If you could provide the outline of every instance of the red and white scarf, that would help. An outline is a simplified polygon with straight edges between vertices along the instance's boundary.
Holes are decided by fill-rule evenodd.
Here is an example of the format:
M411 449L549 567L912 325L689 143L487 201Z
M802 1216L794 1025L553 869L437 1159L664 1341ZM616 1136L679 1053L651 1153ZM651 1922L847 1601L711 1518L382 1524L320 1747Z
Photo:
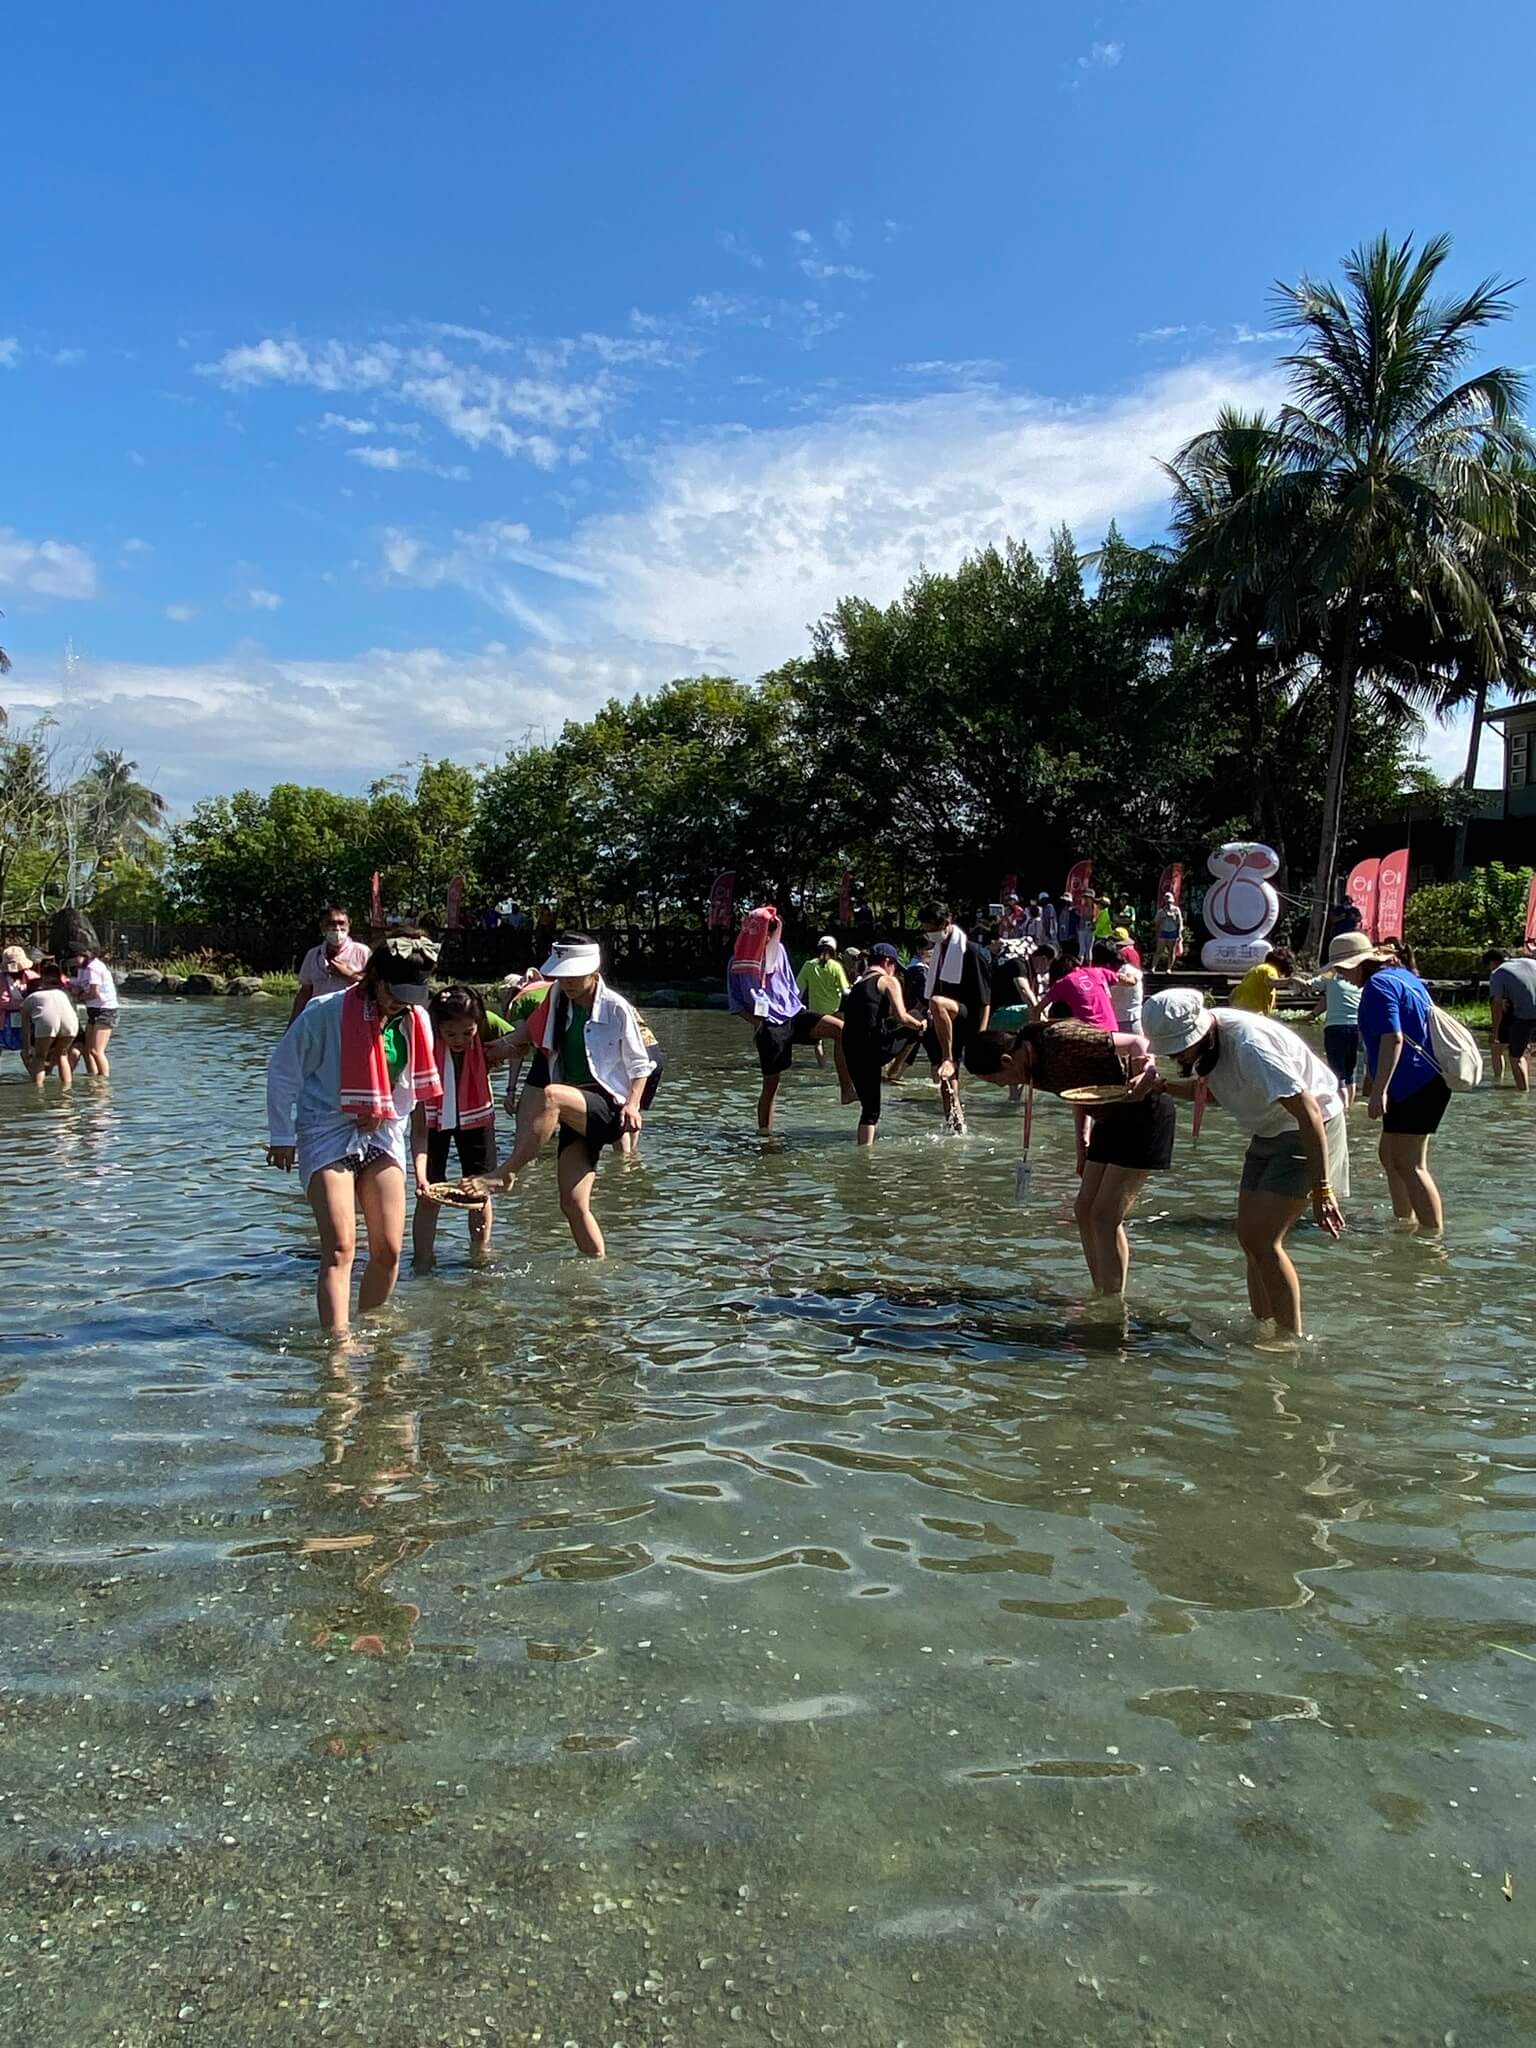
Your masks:
M441 1101L428 1104L428 1126L446 1131L480 1128L495 1123L495 1111L483 1044L477 1031L461 1055L455 1055L445 1047L441 1047L438 1065L441 1081ZM439 1052L440 1042L435 1042L433 1052Z
M341 1076L339 1106L343 1113L361 1120L393 1119L397 1114L382 1033L383 1019L365 987L360 984L341 998ZM407 1012L410 1050L406 1074L414 1101L430 1107L441 1102L443 1089L433 1054L431 1031L425 1012L414 1006Z

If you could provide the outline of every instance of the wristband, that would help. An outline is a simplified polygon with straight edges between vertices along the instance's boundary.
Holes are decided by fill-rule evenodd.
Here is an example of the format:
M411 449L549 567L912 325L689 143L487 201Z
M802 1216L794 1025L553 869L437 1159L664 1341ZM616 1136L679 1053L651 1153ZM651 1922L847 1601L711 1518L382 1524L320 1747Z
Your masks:
M1314 1185L1312 1195L1314 1201L1323 1200L1336 1201L1335 1191L1331 1185L1325 1182Z

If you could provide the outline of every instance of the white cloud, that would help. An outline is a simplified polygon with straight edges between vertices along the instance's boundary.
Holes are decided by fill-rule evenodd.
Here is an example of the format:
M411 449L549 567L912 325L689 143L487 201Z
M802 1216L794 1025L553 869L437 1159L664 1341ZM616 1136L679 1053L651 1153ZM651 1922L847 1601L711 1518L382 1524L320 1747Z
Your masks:
M1149 380L1123 396L1067 404L982 387L850 407L804 426L750 432L739 428L676 443L655 456L642 502L634 510L587 519L565 545L534 550L526 527L488 524L438 550L401 531L386 537L385 565L392 577L425 586L457 585L522 623L548 640L610 639L667 649L676 666L703 665L751 675L805 649L807 627L844 594L887 603L919 567L952 568L967 551L1013 536L1040 546L1063 521L1091 545L1114 517L1134 528L1160 527L1167 483L1156 464L1211 421L1221 403L1272 403L1280 388L1275 372L1219 361L1189 365ZM578 584L530 604L523 568Z
M96 564L88 551L76 545L52 539L34 541L9 528L0 528L0 592L41 599L92 599L98 594Z
M907 363L901 366L903 374L919 377L940 379L969 384L977 382L994 382L1002 373L1004 366L999 360L987 358L965 359L931 359Z
M422 752L476 762L492 761L524 736L553 740L567 717L587 715L611 695L629 696L654 687L676 671L652 651L615 644L510 649L494 640L466 655L431 647L367 650L345 660L277 661L248 646L210 664L148 664L82 661L69 680L67 725L83 744L122 747L143 764L146 778L180 809L203 795L290 779L358 790ZM60 669L30 669L21 659L7 689L8 710L18 723L64 709Z
M1134 338L1138 344L1163 342L1188 335L1192 329L1185 323L1170 323L1138 332Z
M16 336L0 337L0 368L14 368L19 360L20 352L20 344Z
M803 273L817 281L844 280L862 282L872 281L874 273L857 265L845 263L828 263L814 257L800 258L799 267Z
M125 540L123 544L123 551L126 556L145 554L153 552L152 544L140 537L132 536Z
M275 611L281 607L283 602L281 595L267 588L259 586L253 586L246 589L243 595L243 602L251 608L268 611Z
M1264 343L1283 339L1286 331L1281 329L1262 330L1253 328L1245 323L1238 322L1234 325L1231 339L1237 344Z
M815 238L809 230L801 228L792 231L791 240L800 245L808 247L813 246Z
M1092 44L1088 53L1077 59L1078 67L1083 70L1113 68L1121 62L1125 47L1120 41L1096 42Z
M716 234L716 242L721 249L745 262L753 269L761 270L764 266L764 259L747 244L743 237L731 230L719 230Z
M833 237L839 246L845 249L851 247L854 237L852 222L844 218L840 218L833 223Z
M164 606L164 616L173 623L183 624L191 622L198 616L195 606L185 603L174 603Z
M666 342L594 335L555 348L589 348L602 362L595 374L569 379L538 373L509 374L488 368L481 357L494 352L538 353L525 345L478 329L436 322L422 330L434 339L408 347L387 339L357 344L334 338L312 342L271 338L230 348L215 360L197 365L198 373L235 392L275 384L330 393L367 392L428 417L469 446L527 460L546 470L583 451L569 444L597 431L621 394L609 368L617 361L656 361L666 353ZM353 435L367 431L366 424L348 415L327 411L320 427ZM555 360L546 348L540 360Z
M413 450L371 443L367 445L349 448L346 453L351 460L379 471L409 471L454 481L467 481L471 473L464 465L438 465Z
M376 423L366 418L359 418L328 411L321 416L316 429L322 432L332 431L351 436L366 436L377 432Z
M87 351L82 347L64 347L48 354L47 360L57 367L76 367L84 364L87 359Z

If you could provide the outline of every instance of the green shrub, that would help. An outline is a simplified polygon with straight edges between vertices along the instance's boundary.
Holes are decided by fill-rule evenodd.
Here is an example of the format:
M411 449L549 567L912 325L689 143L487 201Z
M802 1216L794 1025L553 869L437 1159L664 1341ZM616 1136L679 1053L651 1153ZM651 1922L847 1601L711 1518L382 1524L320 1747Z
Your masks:
M297 973L284 971L265 974L260 977L263 993L290 1001L298 993L299 979Z
M1465 946L1427 945L1414 948L1420 972L1427 980L1480 982L1484 977L1482 959L1486 948L1482 946Z
M1532 868L1510 869L1497 862L1472 871L1464 881L1418 888L1409 895L1405 909L1405 937L1417 948L1485 948L1490 945L1512 947L1523 931L1527 896Z

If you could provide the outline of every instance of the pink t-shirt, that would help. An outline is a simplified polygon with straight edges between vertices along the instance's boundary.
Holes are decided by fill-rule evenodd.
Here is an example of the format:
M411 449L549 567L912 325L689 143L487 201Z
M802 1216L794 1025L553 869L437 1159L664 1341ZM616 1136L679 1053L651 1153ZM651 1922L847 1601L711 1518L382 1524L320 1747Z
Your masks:
M1109 987L1115 978L1115 970L1084 965L1073 970L1050 985L1045 992L1043 1002L1047 1015L1053 1003L1063 1005L1079 1021L1115 1034L1119 1027Z
M315 996L344 991L354 985L354 980L331 973L331 958L321 944L311 949L302 962L299 978L302 986ZM369 946L348 937L342 944L334 958L355 977L366 967L370 952Z

